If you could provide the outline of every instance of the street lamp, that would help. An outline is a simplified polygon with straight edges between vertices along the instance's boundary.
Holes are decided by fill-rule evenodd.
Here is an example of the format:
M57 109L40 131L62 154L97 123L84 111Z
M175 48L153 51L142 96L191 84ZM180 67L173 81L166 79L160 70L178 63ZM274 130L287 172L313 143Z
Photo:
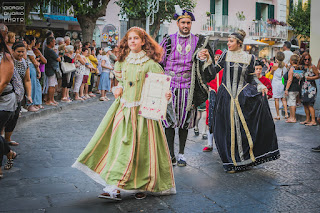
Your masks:
M159 1L161 0L150 0L152 1L148 1L148 8L146 12L146 32L149 34L150 29L149 28L150 25L153 25L154 21L154 16L159 10Z

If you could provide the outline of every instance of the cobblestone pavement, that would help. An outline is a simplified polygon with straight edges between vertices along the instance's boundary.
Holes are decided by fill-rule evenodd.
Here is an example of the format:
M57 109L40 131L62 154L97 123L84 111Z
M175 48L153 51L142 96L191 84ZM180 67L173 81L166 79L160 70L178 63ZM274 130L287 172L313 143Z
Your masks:
M102 191L102 187L82 173L71 166L88 142L105 114L111 102L94 102L94 103L76 107L22 123L17 128L12 139L20 142L20 146L14 148L19 154L12 169L4 172L4 179L0 180L0 212L93 212L242 212L289 212L316 213L320 212L320 153L311 152L310 148L320 144L320 127L306 127L299 124L287 124L282 120L275 123L282 157L276 161L266 163L246 172L228 174L223 171L220 159L215 148L212 153L203 153L202 148L206 145L206 141L201 139L201 136L195 137L192 129L189 134L186 150L186 154L188 166L183 168L179 167L174 168L177 191L177 195L158 197L150 196L143 200L136 200L130 197L118 203L96 198Z

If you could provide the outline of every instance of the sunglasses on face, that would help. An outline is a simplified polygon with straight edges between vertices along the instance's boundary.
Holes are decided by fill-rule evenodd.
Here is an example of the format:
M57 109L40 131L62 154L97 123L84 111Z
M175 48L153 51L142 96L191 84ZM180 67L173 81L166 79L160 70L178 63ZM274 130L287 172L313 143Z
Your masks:
M309 61L311 59L304 59L304 61Z

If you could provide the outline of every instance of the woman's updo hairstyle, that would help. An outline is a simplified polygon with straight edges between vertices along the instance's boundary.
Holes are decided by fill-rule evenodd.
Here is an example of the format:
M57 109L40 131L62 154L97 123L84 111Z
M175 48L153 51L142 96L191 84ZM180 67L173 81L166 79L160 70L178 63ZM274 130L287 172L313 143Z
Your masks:
M238 43L240 43L240 47L242 47L244 40L244 39L246 35L245 31L240 29L241 30L237 30L239 31L232 33L233 34L229 35L229 38L233 38L237 40Z
M277 67L282 68L285 66L285 63L283 62L285 58L285 56L283 52L277 52L276 56L276 60L278 61L279 66Z

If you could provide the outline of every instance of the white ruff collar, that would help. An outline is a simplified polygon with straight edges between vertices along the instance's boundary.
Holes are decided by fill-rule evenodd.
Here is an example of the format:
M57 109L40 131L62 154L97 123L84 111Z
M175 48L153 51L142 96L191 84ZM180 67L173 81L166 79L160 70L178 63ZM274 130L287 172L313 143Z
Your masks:
M247 64L251 64L250 63L252 57L251 54L249 54L246 52L242 50L237 50L239 51L227 51L226 60L226 61L231 62Z
M186 35L179 34L181 33L179 32L178 31L178 36L181 37L186 38L190 36L192 34L190 33Z
M131 64L141 64L149 60L150 58L147 56L145 51L143 50L142 49L139 53L135 53L131 52L129 54L126 58L126 61Z

